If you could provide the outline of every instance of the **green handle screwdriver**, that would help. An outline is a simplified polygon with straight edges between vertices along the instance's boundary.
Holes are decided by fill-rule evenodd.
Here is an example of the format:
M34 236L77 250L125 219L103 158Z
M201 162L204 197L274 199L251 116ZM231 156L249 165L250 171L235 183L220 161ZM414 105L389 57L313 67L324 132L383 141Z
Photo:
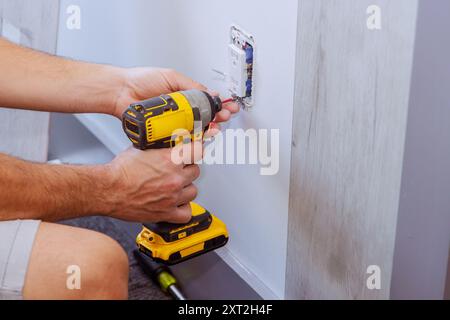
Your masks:
M186 298L179 289L177 285L177 281L168 267L162 264L156 262L136 249L133 252L134 256L139 264L147 275L165 292L169 293L175 300L186 300Z

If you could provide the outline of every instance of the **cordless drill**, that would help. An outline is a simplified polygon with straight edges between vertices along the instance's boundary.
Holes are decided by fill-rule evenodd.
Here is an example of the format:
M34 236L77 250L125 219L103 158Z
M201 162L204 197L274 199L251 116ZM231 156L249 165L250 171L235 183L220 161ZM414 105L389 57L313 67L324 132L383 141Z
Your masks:
M173 147L179 143L183 143L186 137L180 137L173 133L181 130L189 133L191 139L198 139L207 128L216 115L222 108L222 102L219 97L214 97L205 92L198 90L189 90L168 94L131 104L123 114L123 128L126 134L135 147L142 150ZM228 232L225 224L203 207L191 201L192 218L187 224L178 224L165 222L151 223L143 223L143 228L136 238L136 242L139 250L159 262L170 265L192 258L225 245L228 240Z

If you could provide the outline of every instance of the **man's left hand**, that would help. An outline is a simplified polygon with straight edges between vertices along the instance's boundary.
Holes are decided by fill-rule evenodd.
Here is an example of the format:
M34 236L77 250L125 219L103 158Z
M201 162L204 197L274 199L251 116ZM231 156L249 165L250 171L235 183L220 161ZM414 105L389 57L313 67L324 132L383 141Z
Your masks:
M120 119L122 118L122 114L131 103L147 99L164 94L170 93L183 90L198 89L198 90L207 91L212 94L217 95L213 92L209 91L206 87L199 83L171 69L147 68L134 68L130 69L125 69L125 80L123 89L118 94L114 108L113 115ZM224 122L229 120L232 114L239 111L239 106L234 102L223 104L223 108L215 117L213 126L220 122Z

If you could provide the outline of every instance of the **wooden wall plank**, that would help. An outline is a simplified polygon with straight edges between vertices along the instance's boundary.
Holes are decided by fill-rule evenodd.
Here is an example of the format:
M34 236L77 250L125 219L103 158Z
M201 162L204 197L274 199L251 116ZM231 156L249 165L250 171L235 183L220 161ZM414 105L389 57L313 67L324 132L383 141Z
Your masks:
M296 82L291 170L286 288L286 297L295 299L324 298L376 299L389 297L389 293L404 145L417 5L417 1L405 0L300 0L299 7ZM367 7L374 4L381 8L382 29L376 31L366 28ZM381 269L381 290L369 290L366 286L368 265L378 265Z
M50 53L56 53L58 20L59 12L59 0L0 0L0 16L2 20L2 25L6 23L11 26L20 30L20 44ZM30 160L43 161L47 160L48 146L49 114L47 113L0 108L0 117L2 120L0 123L0 152L9 154Z

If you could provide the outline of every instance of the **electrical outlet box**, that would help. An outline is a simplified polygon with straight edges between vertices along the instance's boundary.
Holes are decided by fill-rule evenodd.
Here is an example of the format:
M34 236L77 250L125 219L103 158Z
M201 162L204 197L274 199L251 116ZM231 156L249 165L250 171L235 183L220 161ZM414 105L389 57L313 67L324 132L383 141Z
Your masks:
M229 90L231 95L236 98L239 103L245 108L253 106L254 100L254 68L255 44L253 36L252 36L234 24L230 29L230 42L228 47L229 59Z
M234 44L229 44L229 60L230 64L229 69L229 78L230 92L235 95L239 97L244 97L246 93L246 88L245 84L247 79L247 75L246 58L245 51Z

